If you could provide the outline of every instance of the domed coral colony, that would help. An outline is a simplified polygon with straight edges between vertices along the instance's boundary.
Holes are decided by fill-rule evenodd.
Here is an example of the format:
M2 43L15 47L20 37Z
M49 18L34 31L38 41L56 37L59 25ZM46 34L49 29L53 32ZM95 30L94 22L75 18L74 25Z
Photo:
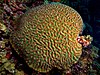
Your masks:
M47 5L43 5L35 7L31 9L23 15L20 19L18 23L18 26L15 31L11 33L11 42L17 53L23 57L27 64L35 70L41 72L46 72L50 71L53 67L57 67L59 69L65 69L65 70L69 68L73 64L77 62L80 57L80 56L82 52L82 48L81 44L78 43L77 38L82 28L82 24L83 24L82 20L79 14L75 10L68 6L61 4L45 4Z

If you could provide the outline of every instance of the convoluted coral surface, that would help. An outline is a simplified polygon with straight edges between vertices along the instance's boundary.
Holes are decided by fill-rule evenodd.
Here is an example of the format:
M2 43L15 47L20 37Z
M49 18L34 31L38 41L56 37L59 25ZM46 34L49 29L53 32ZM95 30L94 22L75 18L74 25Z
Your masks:
M10 34L12 34L10 39L12 40L13 47L15 48L17 53L21 56L22 56L29 66L36 70L40 72L47 72L53 68L53 67L57 67L59 69L68 69L73 64L77 62L80 57L80 56L82 52L82 48L80 44L76 40L82 28L82 24L83 24L82 20L80 16L75 10L68 6L61 4L47 4L45 5L38 6L36 7L31 9L22 16L19 20L17 24L19 24L16 26L18 26L15 31Z

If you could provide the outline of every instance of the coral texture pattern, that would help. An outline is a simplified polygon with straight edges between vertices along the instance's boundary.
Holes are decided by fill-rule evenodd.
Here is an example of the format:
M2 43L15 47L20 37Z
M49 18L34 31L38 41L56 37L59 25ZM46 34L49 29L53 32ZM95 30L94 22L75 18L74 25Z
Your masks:
M50 71L53 67L57 67L59 69L65 69L65 70L69 68L73 64L77 62L80 57L82 53L82 45L77 42L77 38L82 28L83 23L82 19L78 13L78 12L71 8L71 7L61 4L44 4L46 5L41 5L33 8L26 12L19 20L17 29L13 32L10 34L12 34L10 39L13 41L11 41L12 43L14 48L19 55L24 58L24 59L28 65L37 71L42 72L46 72Z

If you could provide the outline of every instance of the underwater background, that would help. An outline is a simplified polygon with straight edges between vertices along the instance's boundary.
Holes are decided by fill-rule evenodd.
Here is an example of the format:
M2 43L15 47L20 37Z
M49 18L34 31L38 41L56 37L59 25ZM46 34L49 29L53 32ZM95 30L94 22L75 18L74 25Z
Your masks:
M14 28L12 27L16 27L14 23L15 23L16 19L21 15L25 13L28 9L35 7L39 5L55 2L58 2L69 6L75 9L81 16L83 20L84 24L82 35L86 36L89 35L94 38L91 44L87 47L82 49L83 52L82 53L81 57L78 62L71 67L70 66L70 71L69 71L65 74L63 74L61 70L59 70L56 68L52 69L50 72L46 73L41 73L36 71L31 68L24 62L23 58L20 58L13 48L12 48L10 43L6 40L9 38L9 35L3 35L3 33L6 33L0 30L0 75L100 75L100 0L0 0L0 22L4 23L7 27L10 30Z

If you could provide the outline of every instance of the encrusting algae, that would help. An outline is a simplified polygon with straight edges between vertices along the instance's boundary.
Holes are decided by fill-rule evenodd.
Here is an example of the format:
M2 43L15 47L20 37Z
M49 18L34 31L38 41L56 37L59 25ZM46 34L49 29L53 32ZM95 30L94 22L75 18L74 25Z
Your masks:
M22 57L23 57L27 64L35 70L39 72L46 72L50 71L53 67L58 67L56 68L66 70L75 63L77 62L80 57L82 53L82 48L81 44L78 43L77 38L82 28L83 22L81 16L75 10L68 6L61 4L44 4L46 5L41 5L33 8L31 9L22 16L17 24L18 24L18 26L14 32L11 32L10 38L14 48L18 54Z

